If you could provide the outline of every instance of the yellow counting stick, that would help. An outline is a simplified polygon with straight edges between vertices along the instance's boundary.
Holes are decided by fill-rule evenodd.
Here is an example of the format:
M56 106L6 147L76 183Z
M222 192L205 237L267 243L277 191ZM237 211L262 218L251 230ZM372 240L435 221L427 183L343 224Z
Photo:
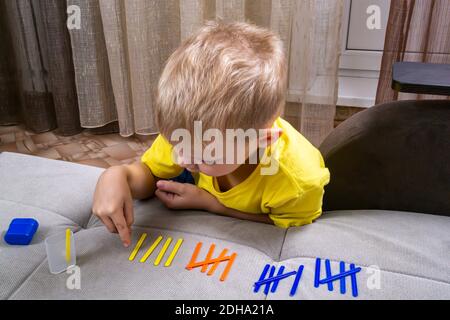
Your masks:
M144 263L158 245L159 244L163 237L161 236L159 236L154 242L141 259L140 262L143 263Z
M129 261L133 261L139 250L147 236L147 234L145 233L143 233L137 243L134 249L130 255L129 257Z
M65 259L68 265L70 264L71 260L71 240L70 242L71 236L71 231L68 227L66 230L65 244L66 246L65 254L66 253Z
M154 263L155 266L158 266L164 255L167 249L171 242L172 238L170 237L169 237L164 244L161 250Z
M181 245L183 241L183 239L181 238L179 239L178 239L174 247L174 248L166 261L164 266L166 267L170 266Z

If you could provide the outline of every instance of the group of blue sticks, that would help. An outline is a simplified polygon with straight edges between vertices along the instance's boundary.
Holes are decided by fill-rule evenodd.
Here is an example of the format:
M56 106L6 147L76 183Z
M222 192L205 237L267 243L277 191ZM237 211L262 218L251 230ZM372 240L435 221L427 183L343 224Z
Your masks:
M169 256L166 261L164 265L165 267L169 267L171 264L183 242L183 238L177 239L177 241ZM145 253L139 261L142 263L145 263L149 257L157 247L163 238L161 234L153 243L150 247ZM159 265L165 254L172 241L172 237L168 237L158 255L154 262L154 265L157 266ZM142 245L147 237L147 233L143 233L137 243L135 247L131 253L129 257L129 261L133 261Z

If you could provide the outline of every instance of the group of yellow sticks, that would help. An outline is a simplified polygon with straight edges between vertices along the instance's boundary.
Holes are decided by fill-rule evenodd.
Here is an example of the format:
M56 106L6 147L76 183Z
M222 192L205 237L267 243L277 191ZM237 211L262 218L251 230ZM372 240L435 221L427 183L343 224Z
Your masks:
M172 251L169 256L164 265L165 267L169 267L171 264L179 249L182 244L183 240L181 237L177 241ZM173 238L169 237L165 242L162 248L154 262L154 266L158 266L163 258ZM162 236L159 236L153 243L140 260L141 264L145 262L159 244L163 238ZM133 261L142 245L147 237L147 233L143 233L137 243L135 247L129 257L129 261Z

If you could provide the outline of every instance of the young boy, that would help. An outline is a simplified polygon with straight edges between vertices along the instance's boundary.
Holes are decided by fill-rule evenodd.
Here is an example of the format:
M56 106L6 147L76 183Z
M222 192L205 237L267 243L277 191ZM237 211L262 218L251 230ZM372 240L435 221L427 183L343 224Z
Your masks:
M288 123L280 117L285 104L285 96L287 81L287 69L282 42L276 35L268 30L246 23L227 23L210 21L196 34L187 39L169 58L159 81L156 100L156 120L160 133L152 145L143 155L140 161L130 165L114 166L108 169L100 176L94 195L93 212L105 225L110 232L118 232L125 246L129 246L133 219L133 198L142 199L155 195L170 209L197 209L242 219L273 224L284 228L307 224L320 217L325 184L329 182L330 174L319 151ZM235 141L236 137L219 143L210 155L227 155L226 163L218 156L211 160L202 159L205 153L188 151L193 137L184 137L184 148L179 148L176 132L181 129L198 139L195 124L200 123L203 131L227 133L232 129L241 130L256 130L262 134L251 136L237 147L228 141ZM169 180L182 174L185 169L195 174L195 184L181 183ZM201 147L211 145L212 138L221 140L219 134L199 143ZM233 154L240 152L244 153L239 162ZM254 154L262 150L263 155L255 160ZM269 162L273 170L263 173ZM231 153L233 162L228 158Z

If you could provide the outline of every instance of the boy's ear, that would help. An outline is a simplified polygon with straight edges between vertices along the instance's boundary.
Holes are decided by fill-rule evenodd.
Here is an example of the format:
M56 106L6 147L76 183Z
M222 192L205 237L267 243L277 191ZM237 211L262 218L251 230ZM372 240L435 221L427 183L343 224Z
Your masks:
M258 141L258 144L262 146L269 146L275 143L282 134L283 132L281 128L269 128L264 130L264 134L260 134Z

